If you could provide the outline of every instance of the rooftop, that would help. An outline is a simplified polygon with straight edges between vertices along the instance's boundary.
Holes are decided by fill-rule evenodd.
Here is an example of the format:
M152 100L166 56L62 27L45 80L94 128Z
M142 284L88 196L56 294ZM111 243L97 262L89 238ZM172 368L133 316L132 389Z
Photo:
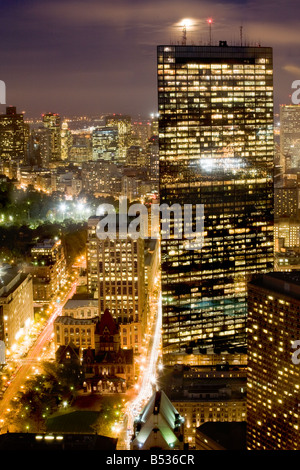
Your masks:
M197 428L196 432L198 435L201 434L209 438L214 441L225 450L246 450L246 422L206 422Z
M61 240L50 239L46 239L42 241L37 243L32 249L33 251L37 249L52 249L56 244L60 244L61 242Z
M180 427L183 423L183 419L179 414L167 396L163 391L159 390L154 393L140 414L137 421L135 423L135 435L133 441L133 448L140 447L147 448L148 444L151 449L151 437L153 433L157 436L156 437L153 442L160 442L165 447L164 443L170 447L177 447L180 441Z
M111 438L93 433L87 434L74 434L74 430L69 433L27 433L8 433L0 435L0 450L12 450L16 451L21 450L98 450L112 451L116 449L117 439Z
M54 322L55 324L72 325L89 325L94 324L99 322L99 317L85 318L73 318L75 317L61 315L56 318Z
M291 272L274 272L266 274L261 275L253 278L249 285L253 285L274 291L274 293L280 293L296 299L300 301L300 271L293 271Z
M17 268L12 267L9 265L2 265L0 268L0 297L6 297L16 290L29 275L24 273L19 272Z
M63 309L65 310L68 309L73 309L87 307L98 307L98 300L93 298L78 298L76 299L72 298L67 301Z

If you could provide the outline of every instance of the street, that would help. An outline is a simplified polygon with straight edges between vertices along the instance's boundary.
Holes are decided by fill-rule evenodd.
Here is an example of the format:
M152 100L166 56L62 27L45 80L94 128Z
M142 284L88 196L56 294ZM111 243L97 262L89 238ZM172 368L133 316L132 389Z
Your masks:
M135 420L154 392L156 388L156 381L157 369L160 352L161 333L162 321L162 309L161 296L160 294L155 306L154 318L151 329L150 338L147 348L147 355L145 365L138 384L138 391L136 396L126 404L122 428L118 437L118 448L121 449L130 450L130 442L132 435L134 422Z
M38 363L38 359L43 354L43 349L49 342L53 333L53 323L56 317L61 314L62 309L64 305L74 294L76 292L77 280L75 280L68 291L58 305L54 309L53 313L47 321L46 325L29 351L24 360L20 360L20 365L4 394L2 400L0 400L0 434L7 431L4 418L5 414L10 407L10 403L21 389L25 382L28 376L32 375L32 371L35 367L34 364Z

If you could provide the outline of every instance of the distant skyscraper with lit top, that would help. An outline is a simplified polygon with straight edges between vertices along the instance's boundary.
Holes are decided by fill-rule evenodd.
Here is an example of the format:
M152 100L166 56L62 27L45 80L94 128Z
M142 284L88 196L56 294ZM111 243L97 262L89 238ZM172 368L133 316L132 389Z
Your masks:
M186 250L182 239L161 240L163 318L163 354L165 363L197 361L198 353L242 352L246 344L247 294L247 282L251 274L269 272L273 267L273 76L272 49L268 47L232 47L221 41L218 46L158 46L159 151L160 155L160 204L204 204L204 247L200 250Z

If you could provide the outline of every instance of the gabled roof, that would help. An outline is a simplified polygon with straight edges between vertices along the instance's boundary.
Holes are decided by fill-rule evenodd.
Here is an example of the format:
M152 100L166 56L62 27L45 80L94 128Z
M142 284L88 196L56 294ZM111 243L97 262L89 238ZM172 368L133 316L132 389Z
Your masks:
M176 416L179 416L177 411L167 396L164 391L160 390L155 392L152 396L140 415L141 422L146 422L151 414L160 414L165 419L167 423L171 428L175 427Z
M165 443L168 447L176 446L179 442L178 438L175 432L175 428L183 421L179 421L180 416L177 411L163 391L157 391L152 396L147 404L139 416L140 430L135 439L140 446L147 446L147 441L151 441L151 434L155 434L155 440L161 444Z
M79 353L79 348L74 345L73 343L69 343L68 345L60 345L56 352L56 360L59 362L63 361L65 357L67 352L68 352L68 350L73 358L75 357L79 362L80 358Z
M107 328L109 331L110 335L113 335L118 334L119 330L117 323L116 323L108 309L106 309L104 313L101 317L100 321L97 325L96 329L96 333L100 335L103 335L105 329Z

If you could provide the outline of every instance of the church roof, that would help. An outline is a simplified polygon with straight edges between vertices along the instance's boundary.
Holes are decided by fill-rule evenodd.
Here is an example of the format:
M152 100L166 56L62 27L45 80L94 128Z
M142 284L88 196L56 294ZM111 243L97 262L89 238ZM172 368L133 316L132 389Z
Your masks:
M95 354L95 349L88 348L88 349L83 350L83 361L87 363L88 362L95 364L133 364L133 350L131 349L126 350L121 348L117 351L99 351L98 354Z
M147 446L147 442L151 440L151 434L156 433L160 441L164 441L167 445L171 447L178 444L177 428L183 423L177 411L163 391L156 391L152 396L149 401L140 414L138 420L140 424L140 430L136 436L135 440L139 446Z
M106 309L101 317L100 322L97 324L95 333L101 335L104 333L105 329L109 330L110 335L113 335L118 334L119 330L118 326L108 309Z
M66 356L66 353L69 352L73 358L75 357L78 362L80 358L79 355L79 348L74 345L73 343L69 343L68 345L60 345L56 352L56 358L57 362L63 362Z

